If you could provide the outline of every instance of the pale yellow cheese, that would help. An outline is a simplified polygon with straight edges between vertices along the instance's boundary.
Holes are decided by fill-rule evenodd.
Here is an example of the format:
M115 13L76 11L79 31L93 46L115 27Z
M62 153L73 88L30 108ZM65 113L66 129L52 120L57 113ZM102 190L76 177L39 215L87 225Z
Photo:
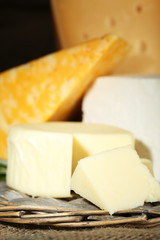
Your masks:
M124 131L124 130L109 126L110 125L103 125L89 124L91 125L86 126L85 132L83 129L79 132L73 133L74 138L73 145L73 158L72 167L72 171L73 173L75 169L79 160L86 157L100 152L105 151L119 147L125 146L129 144L134 148L135 142L134 136L129 132Z
M42 131L22 128L20 127L14 127L9 131L8 144L8 157L7 180L7 185L12 188L33 196L56 197L58 198L63 197L69 197L70 195L71 163L72 165L72 136L66 133L62 134L53 134L49 131Z
M77 103L85 91L97 76L106 74L111 71L126 54L129 49L128 44L113 34L102 37L73 48L64 50L54 53L13 69L4 72L0 74L0 154L0 158L7 159L7 146L6 139L9 127L17 123L27 123L42 122L52 120L62 120L67 119L77 105Z
M76 169L72 177L71 184L71 189L75 191L75 192L93 203L102 209L109 211L110 215L117 211L121 210L134 208L143 205L145 201L148 202L154 202L160 200L160 185L157 180L153 177L147 168L141 161L136 152L129 146L123 147L100 153L80 160Z
M134 148L134 138L132 134L127 131L112 126L97 124L88 124L76 122L48 122L50 123L28 124L21 124L10 127L8 138L8 158L7 181L8 186L25 193L36 196L68 197L70 194L70 187L71 169L73 172L80 158L89 156L92 154L118 147L125 146L129 144Z
M152 162L150 159L142 158L141 157L141 162L147 167L152 175L154 175L153 171Z

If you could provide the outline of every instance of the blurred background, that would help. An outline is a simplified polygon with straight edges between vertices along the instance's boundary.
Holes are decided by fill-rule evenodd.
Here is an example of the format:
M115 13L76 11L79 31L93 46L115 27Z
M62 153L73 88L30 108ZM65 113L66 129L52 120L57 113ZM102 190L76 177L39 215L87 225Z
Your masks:
M10 68L24 63L37 58L44 55L57 50L57 46L52 17L50 5L50 0L0 0L0 72Z

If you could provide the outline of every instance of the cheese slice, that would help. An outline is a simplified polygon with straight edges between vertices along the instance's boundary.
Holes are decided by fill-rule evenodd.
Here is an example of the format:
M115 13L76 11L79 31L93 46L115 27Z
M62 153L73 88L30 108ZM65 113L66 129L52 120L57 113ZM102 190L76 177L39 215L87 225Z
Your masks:
M108 35L101 38L91 41L70 49L67 49L54 53L18 67L4 72L0 74L0 138L1 142L0 155L1 158L7 159L7 148L6 137L10 126L17 123L25 123L42 122L50 120L63 120L68 118L77 104L84 92L97 76L106 74L125 56L129 49L128 44L116 36L114 35Z
M8 186L25 193L35 196L67 197L70 195L70 187L71 169L73 172L80 158L89 156L92 154L122 146L131 145L134 147L134 138L132 134L124 130L112 126L97 124L87 124L75 122L48 122L50 123L28 124L21 124L12 126L9 131L8 140L8 157L7 180Z
M85 96L83 100L82 106L83 114L83 121L87 122L109 124L114 125L121 128L124 128L133 133L136 139L136 149L140 157L143 158L151 159L153 164L153 169L155 177L160 181L160 152L159 148L160 136L160 75L149 75L144 76L138 75L140 76L123 76L101 77L97 79Z
M71 189L75 191L75 192L93 203L102 209L109 211L110 215L117 211L121 210L134 208L143 205L145 201L148 202L154 202L160 200L160 185L157 180L153 177L146 166L142 163L135 150L128 146L123 147L100 153L80 160L76 169L72 177L71 184Z

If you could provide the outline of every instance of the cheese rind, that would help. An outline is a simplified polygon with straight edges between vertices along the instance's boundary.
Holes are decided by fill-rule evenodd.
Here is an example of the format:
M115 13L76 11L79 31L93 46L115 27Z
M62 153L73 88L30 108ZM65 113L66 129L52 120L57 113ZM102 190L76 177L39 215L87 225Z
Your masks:
M66 133L62 134L53 134L48 131L35 131L31 129L27 130L23 128L17 126L10 129L9 133L8 142L8 156L7 179L7 184L8 186L25 193L34 196L61 197L70 197L70 181L71 175L72 153L72 136Z
M7 160L7 144L6 139L9 127L18 123L25 123L44 122L50 120L65 120L72 114L75 107L85 91L97 76L106 74L124 57L129 50L128 44L116 36L114 35L108 35L83 44L70 49L66 49L46 56L23 65L1 73L0 76L0 138L1 142L0 157Z
M160 181L160 153L159 149L160 135L160 109L159 105L160 101L160 75L151 76L147 76L123 76L103 77L97 78L96 82L92 86L85 96L82 103L83 117L84 122L98 123L109 124L124 128L133 133L136 139L135 147L138 153L141 158L147 158L152 160L153 166L153 171L156 178Z
M127 146L100 153L80 160L76 169L72 177L71 184L71 189L83 197L92 202L102 209L109 211L110 215L119 210L129 209L143 205L145 201L153 202L160 200L160 184L153 177L147 168L147 167L142 164L135 150L134 150L129 146Z
M37 196L66 197L70 196L70 187L71 169L74 170L78 162L82 156L90 156L91 154L100 152L105 150L130 144L134 148L134 138L132 134L127 131L111 126L100 124L87 124L75 122L48 122L50 123L30 124L23 124L12 126L9 131L8 140L8 160L7 179L7 183L9 186L27 194Z

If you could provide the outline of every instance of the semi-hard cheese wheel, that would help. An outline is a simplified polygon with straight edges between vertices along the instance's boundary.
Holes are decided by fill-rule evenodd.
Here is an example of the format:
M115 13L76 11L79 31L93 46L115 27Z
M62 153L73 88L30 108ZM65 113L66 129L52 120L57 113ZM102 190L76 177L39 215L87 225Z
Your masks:
M70 190L71 168L73 172L78 162L81 158L83 158L99 152L123 146L130 145L134 148L134 138L132 134L124 130L112 126L97 124L87 124L75 122L49 122L51 123L27 124L23 124L12 126L9 131L8 140L8 157L7 180L7 184L11 187L27 194L35 196L70 197Z
M136 149L141 158L147 158L152 160L153 164L153 169L155 177L160 181L160 148L159 144L160 140L160 76L132 76L128 77L122 76L117 77L104 77L98 78L91 88L87 93L83 101L83 122L102 123L109 124L124 128L132 132L137 140L136 143Z
M9 127L14 124L19 123L25 123L42 122L50 120L62 120L67 119L72 112L84 92L96 77L108 73L125 56L129 49L128 44L116 36L114 35L107 35L107 36L100 38L70 49L67 49L54 53L13 69L4 72L0 74L0 154L0 158L7 159L7 146L6 139Z
M128 146L123 147L100 153L80 160L76 169L72 177L71 183L71 187L75 192L93 203L102 209L109 211L110 215L119 210L129 209L141 206L146 202L154 202L160 200L160 185L156 179L152 176L150 172L147 168L141 161L135 150Z

